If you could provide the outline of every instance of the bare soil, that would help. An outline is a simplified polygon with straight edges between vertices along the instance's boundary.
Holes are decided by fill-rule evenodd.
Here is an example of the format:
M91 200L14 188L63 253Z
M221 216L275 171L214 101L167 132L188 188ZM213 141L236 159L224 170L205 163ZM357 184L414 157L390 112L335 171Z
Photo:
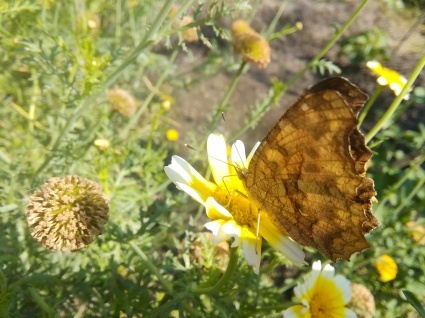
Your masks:
M289 2L277 25L278 29L288 24L294 24L301 21L304 29L283 39L271 42L272 52L271 62L266 69L259 69L252 65L242 77L229 101L231 106L226 115L227 125L222 124L217 130L227 135L244 124L244 119L256 101L261 99L272 86L272 79L277 78L285 82L305 66L325 45L332 37L336 26L343 25L359 5L361 1L326 1L300 0ZM344 36L355 34L376 27L386 31L391 40L392 57L386 66L396 70L402 74L409 75L420 58L425 52L425 23L418 23L419 13L407 10L397 11L384 6L380 1L371 1L348 30ZM205 130L207 123L207 117L220 101L232 79L233 74L221 73L201 80L199 85L178 93L175 105L171 111L172 117L178 124L182 143L188 142L187 133L209 134ZM255 129L247 131L241 138L249 147L264 137L268 130L272 127L294 100L308 88L322 78L309 71L282 97L279 105L268 112ZM364 65L352 66L346 58L338 56L340 45L336 44L324 57L341 67L343 76L349 79L370 95L376 87L376 79ZM252 21L251 26L258 31L265 29L273 19L281 3L275 0L267 0ZM407 129L417 129L417 124L425 115L425 105L414 105L401 117L401 125ZM189 46L192 56L182 53L178 61L183 64L199 63L205 56L207 49L200 44ZM375 104L379 107L387 107L394 97L391 91L385 90ZM368 130L376 120L373 109L362 130ZM417 86L425 86L425 74L421 74L416 83ZM225 27L229 27L232 21L224 20L220 22ZM230 41L222 45L232 46ZM185 152L182 146L180 151Z

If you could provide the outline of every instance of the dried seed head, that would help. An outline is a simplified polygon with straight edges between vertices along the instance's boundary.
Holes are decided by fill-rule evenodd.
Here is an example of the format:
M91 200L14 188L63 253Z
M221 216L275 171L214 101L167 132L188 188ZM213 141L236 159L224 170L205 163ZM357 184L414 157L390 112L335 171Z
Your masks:
M74 251L85 247L93 242L93 237L101 234L104 226L108 218L108 213L109 209L107 200L99 185L92 181L75 175L58 178L56 177L50 179L36 191L30 198L26 208L26 214L28 223L33 237L47 248L51 250L68 251Z
M113 109L117 111L122 115L128 117L132 116L135 112L137 108L137 104L135 98L127 92L119 88L115 88L106 92L107 98Z
M196 27L192 27L181 32L183 38L185 42L195 42L199 40ZM193 22L194 22L193 18L189 16L184 16L181 23L181 26L185 26Z
M351 283L351 287L352 295L349 307L356 313L359 318L371 318L375 316L376 309L374 297L368 288L361 284Z

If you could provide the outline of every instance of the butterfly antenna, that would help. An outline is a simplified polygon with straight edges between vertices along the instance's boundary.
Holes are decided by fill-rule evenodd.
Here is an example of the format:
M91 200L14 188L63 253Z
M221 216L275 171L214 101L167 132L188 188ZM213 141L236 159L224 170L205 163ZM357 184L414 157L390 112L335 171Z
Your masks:
M190 149L198 152L199 150L195 148L190 145L185 143L184 146Z

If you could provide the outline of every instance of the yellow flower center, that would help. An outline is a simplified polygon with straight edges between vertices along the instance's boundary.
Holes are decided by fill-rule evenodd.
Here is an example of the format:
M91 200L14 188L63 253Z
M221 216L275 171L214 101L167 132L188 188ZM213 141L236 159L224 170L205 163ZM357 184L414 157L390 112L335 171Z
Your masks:
M317 281L311 292L310 300L308 302L310 307L309 312L310 310L311 317L319 318L340 317L344 317L345 304L341 292L333 280L330 280L322 276L317 279Z
M245 195L236 190L229 189L217 187L216 191L215 191L213 196L217 202L228 210L232 215L237 224L241 226L247 226L252 227L256 225L259 211L256 205Z

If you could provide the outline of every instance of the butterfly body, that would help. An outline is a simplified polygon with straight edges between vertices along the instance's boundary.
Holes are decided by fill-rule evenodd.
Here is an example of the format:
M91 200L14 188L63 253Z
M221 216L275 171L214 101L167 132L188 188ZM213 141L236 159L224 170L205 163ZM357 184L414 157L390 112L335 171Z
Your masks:
M339 258L348 260L353 253L361 251L369 246L364 235L380 224L372 215L371 208L375 193L373 181L365 176L366 166L372 155L371 151L366 147L364 138L357 128L357 116L368 96L344 78L334 77L323 81L313 86L292 105L262 141L251 160L248 169L239 175L247 190L248 194L283 233L287 234L299 244L313 247L332 260Z

